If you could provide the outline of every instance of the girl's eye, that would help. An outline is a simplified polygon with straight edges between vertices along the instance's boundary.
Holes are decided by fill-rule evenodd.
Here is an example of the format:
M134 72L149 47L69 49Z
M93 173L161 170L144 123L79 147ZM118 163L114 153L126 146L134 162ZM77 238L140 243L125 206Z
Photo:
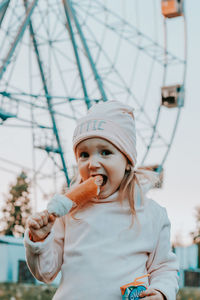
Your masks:
M85 158L89 157L89 154L86 152L81 152L79 156L81 158Z
M101 154L104 156L106 156L112 154L110 150L102 150Z

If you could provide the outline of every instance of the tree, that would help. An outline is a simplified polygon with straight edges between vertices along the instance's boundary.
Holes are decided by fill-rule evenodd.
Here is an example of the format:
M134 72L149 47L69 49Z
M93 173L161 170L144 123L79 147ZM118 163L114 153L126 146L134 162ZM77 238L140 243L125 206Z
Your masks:
M191 233L194 243L198 245L198 268L200 268L200 206L197 206L196 209L195 218L196 216L196 229L193 233L192 231Z
M181 230L179 230L176 234L174 238L174 240L172 244L172 248L175 249L177 247L182 247L184 246L184 242L183 237Z
M27 177L27 175L23 170L17 178L15 184L11 184L8 196L6 198L5 203L2 210L3 216L1 220L1 224L4 229L0 232L6 235L10 235L18 237L23 236L25 229L25 225L27 217L31 214L32 210L30 203L29 193L30 183Z
M197 206L195 209L195 214L196 224L196 228L194 232L191 232L191 235L195 243L196 242L200 242L200 206Z

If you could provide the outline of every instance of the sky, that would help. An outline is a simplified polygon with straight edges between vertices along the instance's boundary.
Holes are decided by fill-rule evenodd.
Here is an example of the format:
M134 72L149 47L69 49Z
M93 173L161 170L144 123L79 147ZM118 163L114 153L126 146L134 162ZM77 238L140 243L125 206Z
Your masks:
M176 237L186 245L191 244L190 232L195 230L195 207L200 204L199 186L200 152L200 136L199 132L200 126L200 111L199 88L199 81L200 59L199 60L200 46L199 32L200 24L199 14L200 8L200 0L185 0L185 9L187 24L187 45L188 49L186 83L186 91L185 104L182 110L180 119L173 144L164 166L164 183L162 189L154 190L149 193L158 203L166 207L171 223L172 242ZM1 173L0 194L0 204L3 204L3 195L8 189L8 185L14 180L15 176L7 172ZM3 157L12 158L13 147L7 147ZM1 142L7 142L7 136L1 136ZM12 139L17 141L17 130ZM31 156L31 152L25 154L27 158ZM25 156L22 148L21 151L21 156ZM13 169L10 165L8 169Z

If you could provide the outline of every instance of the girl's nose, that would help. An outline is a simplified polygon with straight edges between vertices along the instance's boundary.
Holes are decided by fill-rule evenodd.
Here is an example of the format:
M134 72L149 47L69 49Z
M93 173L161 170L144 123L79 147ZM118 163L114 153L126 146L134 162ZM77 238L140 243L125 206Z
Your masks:
M95 169L100 167L100 163L97 157L95 156L91 156L89 162L89 169Z

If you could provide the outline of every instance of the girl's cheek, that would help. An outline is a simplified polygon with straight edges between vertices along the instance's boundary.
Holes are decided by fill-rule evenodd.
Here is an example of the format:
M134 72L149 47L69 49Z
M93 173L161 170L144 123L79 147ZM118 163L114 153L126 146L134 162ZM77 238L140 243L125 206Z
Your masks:
M79 164L78 165L78 169L81 174L83 174L87 173L87 164L83 163Z

